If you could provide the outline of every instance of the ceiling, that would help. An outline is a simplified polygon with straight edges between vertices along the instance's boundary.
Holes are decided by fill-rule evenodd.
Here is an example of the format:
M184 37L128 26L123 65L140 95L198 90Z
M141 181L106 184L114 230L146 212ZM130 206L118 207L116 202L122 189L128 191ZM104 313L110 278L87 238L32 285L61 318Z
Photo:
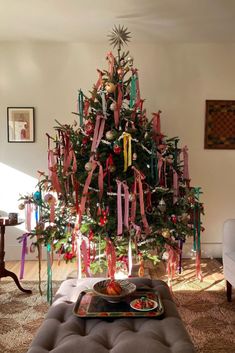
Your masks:
M134 42L164 42L177 43L190 42L197 43L218 42L235 42L235 0L118 0L114 1L110 0L0 0L0 41L20 41L24 40L41 41L86 42L107 42L107 35L112 29L114 25L123 25L129 28Z

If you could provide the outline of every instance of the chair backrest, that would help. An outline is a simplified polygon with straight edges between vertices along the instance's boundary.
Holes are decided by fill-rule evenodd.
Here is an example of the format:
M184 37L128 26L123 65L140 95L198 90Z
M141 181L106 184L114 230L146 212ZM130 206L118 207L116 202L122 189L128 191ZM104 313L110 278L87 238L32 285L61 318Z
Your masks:
M235 251L235 219L228 219L224 222L223 229L223 253L232 252L230 251Z

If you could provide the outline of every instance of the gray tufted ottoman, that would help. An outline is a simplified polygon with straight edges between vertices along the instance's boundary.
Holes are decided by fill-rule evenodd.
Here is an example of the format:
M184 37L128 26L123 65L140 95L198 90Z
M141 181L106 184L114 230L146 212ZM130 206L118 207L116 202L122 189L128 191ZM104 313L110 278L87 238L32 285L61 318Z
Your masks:
M27 353L105 353L110 351L113 353L195 353L195 350L187 332L179 316L176 306L171 297L168 286L162 281L143 278L135 278L129 279L138 286L146 286L158 290L161 296L165 311L163 318L116 318L111 320L88 318L90 319L79 318L72 314L73 308L78 296L81 291L92 287L94 283L101 279L93 278L76 281L75 279L71 279L64 281L56 294L54 301L30 348Z

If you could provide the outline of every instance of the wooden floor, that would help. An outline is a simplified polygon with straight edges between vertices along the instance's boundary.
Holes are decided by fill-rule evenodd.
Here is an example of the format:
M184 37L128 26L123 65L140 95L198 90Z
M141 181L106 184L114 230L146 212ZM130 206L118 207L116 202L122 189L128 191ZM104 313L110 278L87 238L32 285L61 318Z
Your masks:
M53 280L65 280L71 273L76 271L76 263L67 263L67 264L63 261L62 260L59 266L57 261L56 260L53 264ZM31 281L38 280L38 272L39 270L38 261L26 261L25 263L24 278L22 281L27 281L25 280ZM13 272L19 277L20 269L20 261L7 261L5 264L6 269ZM46 281L47 277L47 263L46 261L42 261L41 270L41 279ZM8 280L9 282L10 277L5 277L7 278L3 278L0 280Z

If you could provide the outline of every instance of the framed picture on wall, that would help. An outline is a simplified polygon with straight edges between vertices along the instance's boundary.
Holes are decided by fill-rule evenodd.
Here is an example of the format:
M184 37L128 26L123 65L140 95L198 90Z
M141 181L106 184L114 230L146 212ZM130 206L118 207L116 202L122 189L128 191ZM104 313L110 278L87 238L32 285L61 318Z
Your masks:
M7 107L7 126L8 142L26 143L35 142L35 124L34 107Z
M205 128L205 141L204 143L205 149L235 149L235 100L206 100L206 105Z

